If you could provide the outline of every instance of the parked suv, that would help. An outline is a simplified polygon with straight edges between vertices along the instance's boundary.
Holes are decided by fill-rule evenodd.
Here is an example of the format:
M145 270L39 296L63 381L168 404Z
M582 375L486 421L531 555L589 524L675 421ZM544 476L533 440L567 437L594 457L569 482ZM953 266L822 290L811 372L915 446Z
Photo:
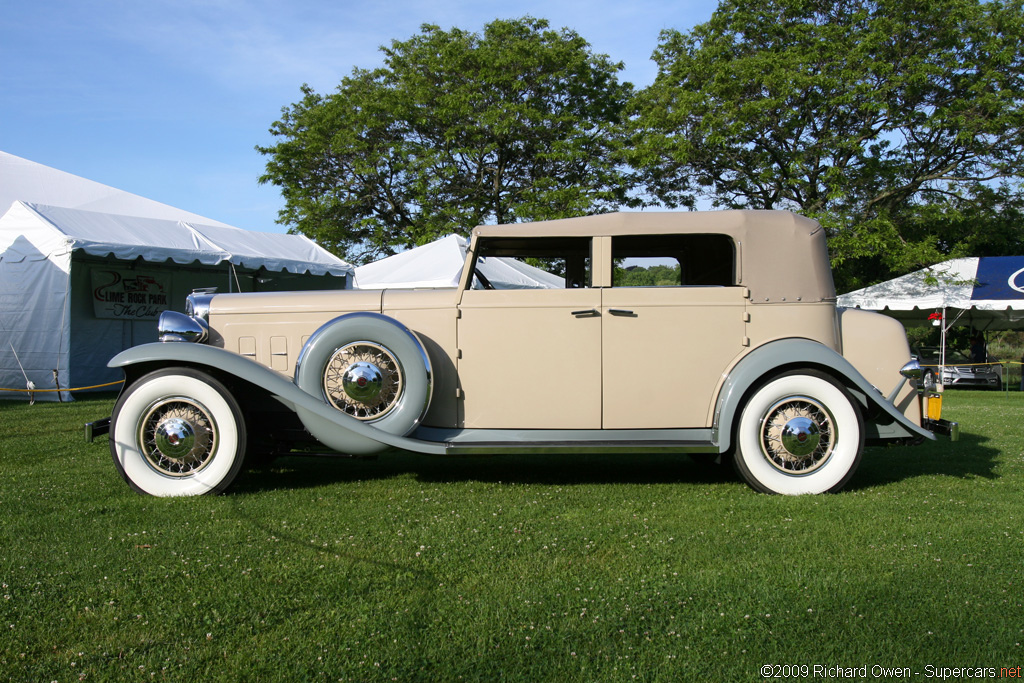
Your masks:
M236 477L246 457L286 452L310 437L338 454L367 455L395 448L432 455L593 452L672 452L731 456L742 479L758 491L792 494L837 491L852 478L866 443L921 441L951 427L941 420L923 420L916 383L922 376L899 322L871 312L838 309L822 227L785 211L619 213L527 224L476 227L459 287L450 289L334 291L245 294L196 293L189 297L186 314L166 312L160 321L162 343L138 346L116 356L109 365L123 368L127 380L109 423L111 452L118 471L133 488L158 497L222 492ZM565 279L561 289L495 289L476 267L491 256L530 259ZM678 278L646 288L616 283L617 265L655 260L674 263Z
M982 363L972 362L966 355L959 351L946 349L945 365L942 365L941 348L925 346L914 349L915 355L923 369L927 379L937 383L941 378L941 384L948 387L965 387L1002 389L1002 365L997 363Z

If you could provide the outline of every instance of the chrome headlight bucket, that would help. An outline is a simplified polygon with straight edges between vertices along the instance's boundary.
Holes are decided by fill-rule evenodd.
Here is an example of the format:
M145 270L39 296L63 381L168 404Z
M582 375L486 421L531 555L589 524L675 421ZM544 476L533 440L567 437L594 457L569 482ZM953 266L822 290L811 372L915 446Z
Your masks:
M914 359L905 364L900 370L900 374L907 379L920 380L924 374L922 369L918 360Z
M188 315L174 311L165 311L159 316L158 327L158 333L160 342L181 342L202 343L206 341L209 335L209 328L205 319Z

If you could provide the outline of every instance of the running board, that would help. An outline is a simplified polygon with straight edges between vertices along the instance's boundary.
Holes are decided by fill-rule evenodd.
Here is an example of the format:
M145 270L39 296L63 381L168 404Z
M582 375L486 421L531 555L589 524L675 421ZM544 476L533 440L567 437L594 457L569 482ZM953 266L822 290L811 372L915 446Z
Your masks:
M447 455L464 455L518 453L716 453L720 451L713 429L596 430L519 430L497 429L444 429L421 427L411 436L415 439L444 444Z
M636 442L610 441L538 441L534 442L500 442L446 443L446 455L466 455L529 454L602 453L719 453L718 445L711 442L677 441L658 441Z

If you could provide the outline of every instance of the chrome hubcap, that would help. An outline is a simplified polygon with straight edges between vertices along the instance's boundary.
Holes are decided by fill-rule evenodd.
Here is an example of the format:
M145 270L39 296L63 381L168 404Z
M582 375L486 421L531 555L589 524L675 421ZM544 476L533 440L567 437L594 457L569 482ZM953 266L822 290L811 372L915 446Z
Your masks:
M403 390L402 369L395 356L387 348L371 342L354 342L336 350L327 363L324 374L323 387L325 396L334 407L358 419L370 421L382 418L398 404Z
M165 475L177 477L192 475L206 467L212 460L216 451L216 424L203 406L189 399L179 397L160 400L149 408L140 424L139 442L144 456L152 468Z
M158 424L155 431L154 442L161 453L173 458L179 458L191 452L195 445L196 437L193 426L181 418L173 417L165 420Z
M380 368L368 362L358 361L349 366L342 376L343 391L354 401L365 403L372 403L379 397L383 388L383 374Z
M810 398L799 396L782 399L767 410L761 422L760 442L764 456L777 469L789 474L804 474L814 471L826 462L833 451L838 435L832 415L823 405Z
M810 455L817 449L821 436L820 427L812 420L806 417L797 417L788 421L782 429L781 436L781 442L784 449L793 456L801 457Z

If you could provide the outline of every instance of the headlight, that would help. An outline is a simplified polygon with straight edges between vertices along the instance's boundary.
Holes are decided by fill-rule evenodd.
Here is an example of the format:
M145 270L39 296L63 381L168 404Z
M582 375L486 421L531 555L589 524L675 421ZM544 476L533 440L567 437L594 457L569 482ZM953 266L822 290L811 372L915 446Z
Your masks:
M209 331L208 325L204 319L197 317L192 317L176 311L165 311L159 316L158 327L158 333L160 342L184 342L201 343L206 341Z
M919 380L923 375L923 371L918 360L911 360L900 369L900 374L908 379Z

